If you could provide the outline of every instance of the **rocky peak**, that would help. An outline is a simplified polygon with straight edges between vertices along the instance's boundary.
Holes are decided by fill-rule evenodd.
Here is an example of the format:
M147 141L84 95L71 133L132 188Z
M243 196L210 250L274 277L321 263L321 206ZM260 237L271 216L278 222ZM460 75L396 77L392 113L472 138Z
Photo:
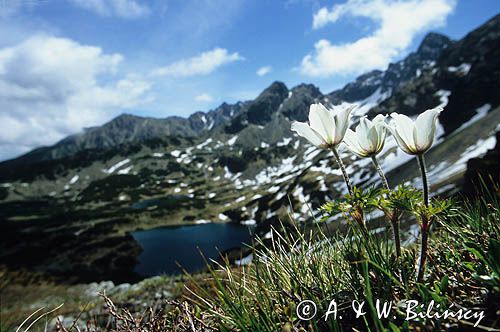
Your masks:
M245 103L241 111L232 118L229 124L224 127L224 131L229 134L234 134L239 132L248 126L248 124L260 125L264 125L270 122L274 114L279 110L289 94L289 90L283 82L275 81L260 94L255 100Z
M332 103L337 104L343 101L353 102L362 100L375 93L378 88L383 92L390 91L391 93L398 89L402 84L419 75L422 70L430 65L438 59L443 50L449 47L453 42L446 36L436 33L429 33L424 38L417 51L409 54L406 58L394 63L390 63L386 71L376 70L371 71L356 78L356 80L346 85L341 89L330 93L328 97Z
M283 82L279 81L275 81L260 94L257 98L258 99L267 95L269 95L286 96L288 93L288 89L286 85Z
M271 120L272 114L276 112L281 104L288 96L288 89L284 83L276 81L274 82L267 88L249 105L247 113L247 119L249 123L260 125L264 125Z
M310 94L316 96L320 96L321 94L321 90L320 92L319 88L312 84L308 84L302 83L291 89L292 94Z
M207 125L207 121L205 113L201 111L197 111L189 116L188 121L189 119L190 126L195 132L199 132L205 129Z
M416 53L423 60L433 60L437 59L442 51L448 47L453 43L447 36L437 33L431 32L426 35L422 41Z
M146 120L146 118L125 113L119 115L102 126L104 127L118 129L130 129L137 125L139 123L141 123ZM96 129L98 128L97 126Z
M330 93L328 97L333 104L338 104L344 101L351 102L358 101L366 98L375 92L377 88L379 88L381 84L384 72L379 70L374 70L357 77L355 81L347 84L341 89Z
M403 85L398 86L393 90L391 96L370 110L371 115L382 113L390 113L395 111L409 115L416 115L424 110L440 105L444 106L444 110L440 115L439 120L443 127L445 136L450 134L471 118L478 114L479 110L486 109L493 110L500 105L500 96L497 89L500 84L500 15L497 15L484 24L468 34L459 41L451 42L437 34L431 34L425 38L419 50L406 58L403 63L405 70L399 71L395 68L392 73L395 83L402 78L395 77L399 74L408 77L416 70L421 70L417 63L428 64L428 68L433 70L423 70L420 75L416 75ZM422 54L434 56L438 54L429 51L430 47L442 48L441 52L436 59L423 58Z
M442 66L458 66L463 63L471 63L469 64L480 63L486 61L492 61L498 64L498 51L499 53L498 41L500 38L500 13L477 29L469 33L462 39L454 44L454 47L450 47L445 50L439 60Z
M309 109L309 105L323 99L323 96L319 88L311 84L301 84L291 89L289 94L286 98L281 105L280 110L282 114L290 120L305 121L307 120L308 113Z
M434 65L439 58L443 51L452 45L454 43L447 37L437 33L430 33L425 36L416 52L412 52L405 58L397 62L389 64L388 69L385 71L381 87L383 91L388 91L395 92L401 85L418 76L422 73L422 71Z
M228 117L232 115L231 112L233 110L234 106L238 106L236 105L231 105L225 102L224 102L213 111L219 113L224 116L228 116Z

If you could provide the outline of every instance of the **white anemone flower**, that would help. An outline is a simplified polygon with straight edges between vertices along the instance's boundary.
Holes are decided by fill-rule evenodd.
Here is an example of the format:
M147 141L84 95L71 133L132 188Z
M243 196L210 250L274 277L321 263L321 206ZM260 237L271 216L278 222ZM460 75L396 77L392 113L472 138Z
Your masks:
M421 174L423 187L422 191L423 195L423 200L426 207L429 207L429 186L427 178L424 154L432 145L434 140L438 116L444 109L439 106L435 108L427 110L418 116L415 122L405 115L394 113L391 114L392 120L388 128L395 138L400 148L406 153L412 155L416 155ZM417 272L417 281L421 281L424 276L425 263L427 254L427 250L428 234L431 220L426 217L421 219L421 249Z
M381 178L383 184L386 189L390 191L390 188L384 173L380 166L376 156L383 149L387 132L384 115L379 114L371 121L364 117L361 118L359 123L355 130L348 129L344 138L344 142L350 151L362 158L371 158L376 170Z
M310 105L309 118L309 123L299 122L296 121L292 123L291 129L301 136L305 138L314 145L321 148L333 148L342 142L350 121L351 113L356 106L350 104L346 106L342 105L336 107L332 110L328 110L323 104L318 103Z
M379 114L371 121L365 117L361 118L359 124L354 131L348 128L344 138L344 142L350 151L362 158L372 157L376 155L383 149L386 136L385 117L384 115Z
M408 116L396 113L391 114L392 121L387 127L395 138L400 148L406 153L412 155L420 155L426 152L433 144L435 134L438 115L443 111L443 107L437 107L432 109L427 110L419 115L415 121L411 120Z
M350 123L351 113L357 106L352 104L344 104L337 106L332 110L328 110L323 104L318 103L310 105L309 118L309 124L296 121L292 123L291 129L301 136L305 138L314 145L320 148L331 149L342 173L346 184L350 194L353 194L353 188L351 184L345 167L336 148L343 140Z

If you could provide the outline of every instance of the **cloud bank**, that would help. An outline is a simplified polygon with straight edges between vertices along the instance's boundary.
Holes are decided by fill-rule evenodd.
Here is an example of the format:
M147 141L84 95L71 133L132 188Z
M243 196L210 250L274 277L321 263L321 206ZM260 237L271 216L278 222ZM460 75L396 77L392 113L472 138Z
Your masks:
M118 75L118 67L124 60L121 54L105 54L99 47L83 45L69 39L43 35L36 35L16 45L0 49L0 122L2 126L0 133L0 159L9 158L38 146L52 144L66 136L82 130L82 128L101 124L125 110L151 101L149 94L151 83L143 79L130 75L122 76Z
M378 28L371 34L350 43L333 44L328 40L322 39L315 43L313 52L306 55L302 60L299 70L304 75L316 77L326 77L338 74L358 74L370 70L383 68L410 45L415 36L422 32L444 25L447 16L454 10L456 0L409 0L403 1L381 0L349 0L342 4L335 5L330 9L323 7L316 12L313 17L313 29L319 29L346 17L362 17L371 19L378 24Z

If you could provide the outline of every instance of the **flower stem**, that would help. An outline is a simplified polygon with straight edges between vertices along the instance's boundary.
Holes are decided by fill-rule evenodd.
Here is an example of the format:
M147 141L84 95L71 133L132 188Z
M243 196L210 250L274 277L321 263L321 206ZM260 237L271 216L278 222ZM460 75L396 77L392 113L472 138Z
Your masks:
M398 257L398 259L401 255L401 244L400 237L399 222L398 218L397 211L394 211L394 216L391 221L393 229L395 246L396 248L396 257Z
M345 182L348 188L349 194L352 195L353 193L353 189L349 178L344 165L341 159L336 147L332 147L331 149L342 172L344 179Z
M424 202L426 206L429 206L429 194L428 183L427 179L425 162L423 154L419 154L417 157L418 162L420 169L422 179L423 187L423 196Z
M422 225L421 228L421 247L419 263L418 268L417 278L417 282L419 282L423 279L425 267L426 258L427 254L428 242L428 224L426 220L424 220Z
M396 245L396 256L399 257L401 256L401 248L400 233L399 226L398 213L395 209L395 211L393 211L393 215L391 218L391 223L393 228L395 247ZM387 191L390 191L390 186L389 188L388 182L382 169L381 168L375 155L374 154L371 158L374 165L382 181L383 185Z
M374 165L382 181L384 187L389 191L390 189L388 182L382 169L381 168L375 155L374 154L371 158Z
M421 222L421 249L417 275L417 282L419 282L423 279L425 268L425 264L427 255L428 241L428 236L430 225L428 218L424 217ZM429 205L429 194L428 181L427 179L425 162L423 154L419 154L417 158L421 173L422 177L423 187L423 197L425 206L428 207Z

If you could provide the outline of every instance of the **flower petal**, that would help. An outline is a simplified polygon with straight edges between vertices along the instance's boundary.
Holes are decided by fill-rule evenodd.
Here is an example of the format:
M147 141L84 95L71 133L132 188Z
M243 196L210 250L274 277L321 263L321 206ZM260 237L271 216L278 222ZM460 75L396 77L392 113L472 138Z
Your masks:
M385 124L386 115L380 114L379 114L371 121L375 124Z
M377 145L377 138L376 131L372 122L365 117L360 119L360 122L356 129L356 132L359 144L367 153L371 153L375 151L376 143ZM374 129L374 131L371 130Z
M423 153L429 149L433 143L438 115L443 111L443 107L435 107L437 108L427 110L418 116L415 122L414 137L415 144L418 151Z
M391 113L391 115L393 122L392 128L396 131L399 137L405 144L408 149L415 152L416 149L413 136L414 123L408 116L396 113Z
M378 142L379 138L378 133L377 126L373 125L368 134L368 137L370 141L372 146L372 150L370 150L374 153L377 152Z
M332 143L333 141L335 127L335 123L333 117L326 107L319 103L317 104L311 104L309 114L309 119L310 127L320 134L324 141L328 143Z
M386 128L385 123L386 122L382 123L379 122L375 124L375 126L377 130L377 149L376 153L378 154L383 148L384 147L387 129Z
M392 134L401 150L406 153L411 155L415 154L406 144L404 140L400 137L395 127L394 120L393 120L390 125L386 125L386 127L391 133Z
M349 150L358 156L363 158L367 156L364 150L359 145L356 133L352 130L348 128L344 136L344 142Z
M316 146L319 147L325 143L325 142L321 136L306 123L299 122L295 121L296 122L293 122L291 126L291 130L294 131L299 135L305 138L311 143Z
M386 116L381 114L378 114L372 121L377 130L377 149L376 153L378 153L383 149L385 141L387 130L385 120Z
M343 139L347 129L349 127L351 116L351 112L359 106L351 104L346 106L341 110L334 116L335 120L335 127L334 140L333 144L339 144Z

